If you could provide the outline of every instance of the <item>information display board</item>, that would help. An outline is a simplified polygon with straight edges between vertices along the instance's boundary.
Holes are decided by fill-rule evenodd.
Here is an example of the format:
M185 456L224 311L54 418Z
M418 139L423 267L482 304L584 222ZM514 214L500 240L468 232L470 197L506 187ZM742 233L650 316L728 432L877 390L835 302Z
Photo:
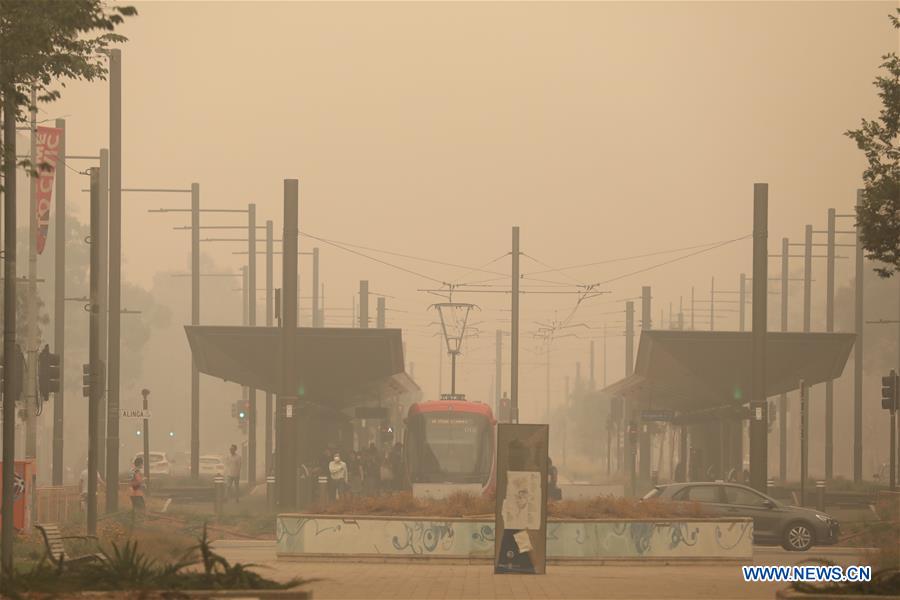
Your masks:
M549 425L512 424L498 423L497 452L495 526L495 556L494 573L507 573L545 574L546 564Z

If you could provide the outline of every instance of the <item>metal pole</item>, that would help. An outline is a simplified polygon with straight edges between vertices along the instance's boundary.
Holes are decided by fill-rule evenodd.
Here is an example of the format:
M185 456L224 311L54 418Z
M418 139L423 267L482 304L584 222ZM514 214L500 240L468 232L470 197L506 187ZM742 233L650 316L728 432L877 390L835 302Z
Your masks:
M106 511L112 513L118 511L119 440L121 348L121 280L122 234L122 63L121 49L111 49L109 57L109 124L109 128L108 178L103 183L108 185L108 203L109 239L108 252L109 260L108 287L108 351L108 385L106 441L106 474L107 478Z
M519 344L519 265L520 253L519 249L520 233L519 227L512 227L512 275L511 314L510 378L510 391L511 423L519 423L518 388Z
M320 315L319 290L319 247L314 247L312 251L313 252L312 285L312 312L313 314L312 327L322 327L323 325Z
M496 330L495 353L495 377L494 404L496 413L499 415L500 402L502 394L502 330Z
M752 370L750 402L751 411L750 432L750 472L751 486L764 494L767 488L767 436L766 365L768 256L767 243L768 209L768 186L764 183L756 183L754 187L753 250L752 311Z
M744 332L745 330L745 321L746 299L746 273L740 273L739 292L739 331Z
M805 507L805 488L808 475L808 409L809 391L805 381L800 380L800 427L801 431L800 438L801 445L800 452L800 505Z
M273 302L273 239L273 222L269 219L266 223L266 327L272 327L274 323ZM273 472L272 457L273 441L272 437L273 429L273 400L272 393L267 391L265 395L265 462L265 470L267 477Z
M376 327L380 329L385 329L386 318L385 311L386 311L385 304L385 297L377 297L376 322Z
M633 301L626 301L626 321L625 344L625 376L628 377L633 373L634 359L633 347L634 339L634 305Z
M3 367L6 374L3 383L3 398L12 399L16 388L15 379L12 375L15 371L18 353L16 342L16 319L17 297L16 293L17 221L16 182L16 120L13 116L18 109L11 84L3 88L4 115L3 134L4 141L3 148L6 152L4 159L4 202L3 213L4 245L3 332ZM12 523L14 518L14 506L16 406L14 401L2 402L3 423L2 460L2 523ZM13 547L15 532L14 527L2 527L0 533L0 555L4 576L8 576L13 570Z
M603 357L602 371L603 375L603 383L604 389L607 385L607 330L605 322L603 328L603 343L602 347Z
M298 500L296 493L298 469L298 427L295 423L299 420L299 399L295 388L297 309L297 278L299 215L299 180L287 178L284 182L284 198L282 274L283 298L281 339L282 343L281 392L277 397L276 438L276 467L278 471L276 478L276 487L278 491L279 508L283 510L295 507Z
M856 338L854 348L854 426L853 449L853 479L857 484L862 482L862 414L863 398L863 345L864 339L863 318L864 310L863 303L864 253L861 229L857 224L856 233L855 279L855 330ZM864 191L860 189L857 193L857 209L862 205Z
M98 410L101 391L99 375L100 346L99 331L100 322L99 305L99 284L100 274L99 269L100 255L99 238L102 234L100 230L100 189L102 184L99 169L94 167L90 169L90 266L89 371L88 439L87 513L87 534L96 535L97 511L97 496L98 450L99 443L98 434Z
M835 227L836 211L832 207L828 211L827 245L826 310L826 332L834 332L834 304L835 282ZM833 380L827 380L825 390L825 481L830 482L833 477L833 437L834 417Z
M37 454L37 417L34 410L39 402L35 383L36 364L38 345L37 334L37 271L36 236L38 227L36 194L37 190L37 177L29 177L29 230L28 253L28 287L26 311L26 341L25 350L27 358L24 387L26 403L26 458L35 458ZM31 165L36 165L36 92L33 85L31 89L30 150Z
M55 126L63 131L60 137L59 156L55 173L56 190L55 233L54 320L54 346L59 358L60 386L54 397L53 424L52 486L63 486L64 472L64 415L65 403L64 399L65 379L65 305L66 249L66 170L65 166L66 156L66 124L64 119L56 119Z
M563 465L567 465L567 450L568 440L569 418L569 396L570 398L569 376L565 376L565 382L563 403L564 409L562 414L563 428L562 461Z
M456 356L457 356L456 352L451 352L451 395L455 395L456 393L455 383L456 379Z
M249 287L247 292L248 306L248 323L251 328L256 326L257 283L256 276L256 203L249 203L248 208L248 270L247 274ZM248 460L247 464L248 488L252 490L256 483L257 451L257 389L252 387L249 390L248 441Z
M369 302L368 281L363 279L359 283L359 328L368 328L368 306Z
M779 478L783 484L788 479L787 467L787 454L788 434L787 430L788 398L786 393L781 393L779 400L778 412L779 430ZM788 302L789 296L788 292L789 280L789 238L782 238L781 272L781 331L785 333L788 329Z
M711 278L710 299L710 331L714 331L715 311L714 313L715 299L715 278L713 277Z
M152 486L150 479L150 442L149 419L145 417L142 421L143 462L144 478L147 483ZM149 409L148 397L150 392L148 389L143 389L141 393L143 398L142 407L146 414Z
M693 285L691 291L691 305L690 309L691 313L691 330L695 330L695 298L694 294L695 290Z
M812 249L812 237L813 231L811 225L805 225L805 232L804 257L804 272L803 313L803 331L808 333L811 329L811 293Z
M550 393L551 395L550 386L551 364L551 353L552 337L548 337L547 342L546 365L546 398L545 419L545 423L549 424L550 418Z
M590 375L589 388L593 391L595 387L595 344L594 340L590 340L590 366L589 373Z
M643 485L650 480L651 464L652 459L651 454L651 437L649 431L649 425L641 420L639 426L638 440L639 442L639 478ZM642 286L642 332L652 330L651 294L651 290L650 286Z
M200 195L198 183L191 183L191 236L192 240L191 269L191 324L195 326L200 324ZM192 356L191 364L191 479L199 480L200 424L199 371Z
M109 197L110 157L108 149L101 149L99 153L100 157L100 233L97 239L99 247L99 292L98 303L100 319L99 326L100 364L108 365L109 326L109 216ZM97 416L99 420L98 427L98 469L102 478L106 478L107 414L107 369L103 369L98 375L100 379L100 393Z

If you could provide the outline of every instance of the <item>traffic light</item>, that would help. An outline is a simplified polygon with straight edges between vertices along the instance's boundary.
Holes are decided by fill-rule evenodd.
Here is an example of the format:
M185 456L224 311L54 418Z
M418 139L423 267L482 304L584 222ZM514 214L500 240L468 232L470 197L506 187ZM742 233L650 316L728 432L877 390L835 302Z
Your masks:
M45 345L38 357L38 386L40 394L45 401L48 397L50 393L58 393L60 389L60 355L51 353L48 345Z
M893 369L888 376L882 377L882 408L887 410L894 411L900 409L900 398L897 397L900 392L900 377Z
M83 364L83 372L82 393L85 398L89 398L90 396L91 377L90 368L90 364Z
M249 400L240 399L232 406L232 415L238 419L238 426L242 432L246 433L248 429L249 419Z
M509 423L511 420L511 405L510 398L504 394L502 398L499 400L498 413L498 418L499 422L505 423Z

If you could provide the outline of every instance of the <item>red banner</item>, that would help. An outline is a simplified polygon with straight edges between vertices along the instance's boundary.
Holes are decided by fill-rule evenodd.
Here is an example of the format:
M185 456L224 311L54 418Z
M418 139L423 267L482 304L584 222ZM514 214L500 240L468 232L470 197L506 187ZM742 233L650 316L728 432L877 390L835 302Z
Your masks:
M36 163L34 167L38 172L36 184L37 216L38 227L37 234L37 251L40 255L43 251L48 237L51 202L56 169L59 158L60 145L63 129L39 126L36 130Z

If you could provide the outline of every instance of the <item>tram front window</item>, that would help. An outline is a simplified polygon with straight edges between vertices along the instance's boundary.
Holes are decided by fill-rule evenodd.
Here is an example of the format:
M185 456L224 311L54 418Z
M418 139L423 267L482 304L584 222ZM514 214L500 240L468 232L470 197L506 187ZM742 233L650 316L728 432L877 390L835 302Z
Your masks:
M484 477L485 451L490 442L490 428L478 417L436 414L427 414L422 416L422 422L419 455L423 460L418 469L417 479L429 481L481 482Z

